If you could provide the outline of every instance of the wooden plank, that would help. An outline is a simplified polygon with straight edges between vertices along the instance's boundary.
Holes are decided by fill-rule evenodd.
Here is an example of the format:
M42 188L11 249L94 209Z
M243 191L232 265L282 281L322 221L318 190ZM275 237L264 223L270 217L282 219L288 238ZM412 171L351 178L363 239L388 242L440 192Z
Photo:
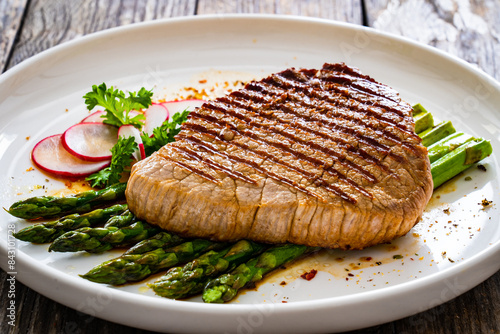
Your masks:
M500 7L498 1L490 0L483 1L479 0L468 1L430 0L403 0L399 1L381 0L366 0L366 12L368 25L381 30L410 38L425 44L431 45L448 52L478 66L496 79L500 79L500 44L498 40L500 33Z
M14 46L15 39L21 26L22 20L27 2L27 0L1 0L0 5L0 74L4 71L13 46Z
M424 312L394 322L372 327L357 331L349 332L349 334L386 333L405 333L434 334L458 334L481 333L500 333L500 291L498 288L500 285L500 271L492 277L475 288L444 304L436 307ZM411 303L411 300L401 301ZM498 302L491 302L495 300Z
M348 0L257 0L253 1L243 0L198 0L197 14L212 14L235 13L249 13L272 14L294 15L307 16L336 20L358 24L362 24L363 18L361 0L352 1Z
M32 0L26 16L23 29L18 42L15 47L11 60L7 67L12 67L23 60L44 50L61 43L90 33L118 26L164 18L187 15L193 15L195 11L196 0L148 0L144 1L134 0L116 0L104 1L84 0L80 1Z

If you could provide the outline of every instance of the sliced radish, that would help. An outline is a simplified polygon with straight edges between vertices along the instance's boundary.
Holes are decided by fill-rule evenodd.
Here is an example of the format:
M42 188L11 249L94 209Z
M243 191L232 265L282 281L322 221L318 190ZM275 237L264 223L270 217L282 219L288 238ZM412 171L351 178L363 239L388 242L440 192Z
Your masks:
M105 115L107 111L99 110L92 113L81 121L81 123L86 123L95 122L102 123L104 119L101 116Z
M91 123L79 123L68 128L62 135L62 144L67 151L78 158L88 161L100 161L109 160L111 157L111 148L117 143L117 135L118 129L114 126L101 123L93 122Z
M110 160L95 162L90 162L79 159L72 155L62 146L61 134L48 137L36 144L32 151L32 160L36 166L45 171L59 176L70 177L84 177L96 172L106 167L110 164Z
M138 145L138 150L136 150L133 154L135 159L139 161L145 158L145 151L143 143L140 135L140 131L135 127L132 125L123 125L119 128L118 132L118 136L121 137L127 138L129 137L133 137L135 141Z
M169 117L169 113L166 107L162 104L152 104L144 113L146 120L142 132L151 136L152 136L154 129L162 125Z
M187 109L187 110L192 111L196 108L201 106L207 101L196 99L190 99L186 100L172 101L163 102L162 105L166 107L168 111L169 115L169 117L171 117L176 113L182 112Z
M103 123L104 119L104 118L100 116L106 115L106 111L100 110L94 112L82 120L81 123L88 123L92 122ZM131 118L141 114L141 113L135 110L131 110L129 113L129 117Z

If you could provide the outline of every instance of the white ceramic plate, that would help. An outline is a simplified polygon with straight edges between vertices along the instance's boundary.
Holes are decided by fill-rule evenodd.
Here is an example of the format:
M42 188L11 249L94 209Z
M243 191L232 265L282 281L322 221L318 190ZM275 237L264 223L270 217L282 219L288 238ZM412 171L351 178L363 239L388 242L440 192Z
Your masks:
M216 73L259 77L292 66L318 69L324 62L344 62L399 90L403 98L412 103L420 102L439 118L452 120L457 128L491 140L496 152L500 152L500 118L496 110L500 102L500 87L498 83L466 63L431 48L365 28L322 20L273 16L209 16L166 20L123 27L84 37L49 50L23 62L0 77L0 206L5 207L20 199L63 188L63 184L36 171L30 171L29 152L39 139L62 131L87 115L82 97L93 84L106 83L133 90L145 86L161 93L165 88L188 85L201 77ZM315 256L272 276L256 290L245 292L234 302L224 305L202 304L198 297L188 301L174 301L154 296L143 283L117 288L92 283L77 277L95 265L118 254L113 252L100 255L47 253L47 245L35 245L7 239L14 223L16 230L29 224L15 219L2 210L0 214L0 234L1 266L8 272L15 271L17 279L44 295L87 314L81 321L88 321L94 316L131 326L166 332L328 332L349 330L395 320L441 304L475 286L496 272L500 266L500 225L496 204L500 197L497 159L493 155L485 160L486 173L475 168L465 174L473 179L465 182L463 175L441 189L432 200L420 224L410 233L392 244L355 252L333 251ZM15 268L9 269L5 255L10 246L15 246ZM310 269L318 269L318 275L311 282L297 277ZM478 203L484 198L493 200L494 206L485 210Z

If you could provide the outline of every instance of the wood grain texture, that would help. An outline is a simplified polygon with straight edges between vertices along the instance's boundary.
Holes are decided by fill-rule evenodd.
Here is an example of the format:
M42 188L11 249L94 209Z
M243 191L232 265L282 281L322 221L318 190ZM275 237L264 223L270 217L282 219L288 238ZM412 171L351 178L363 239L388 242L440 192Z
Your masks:
M195 11L196 0L148 0L144 1L130 0L113 0L107 1L89 0L75 1L53 0L49 1L39 0L32 0L27 12L23 28L8 66L9 68L32 56L48 48L87 34L105 29L132 23L141 22L163 18L190 15L194 15Z
M496 0L437 0L433 1L427 0L366 0L366 12L368 24L377 29L407 37L426 44L434 46L449 53L457 56L477 66L497 79L500 79L500 2Z
M461 334L482 333L489 334L500 333L500 271L492 277L473 289L444 304L440 305L429 310L406 318L389 323L356 331L349 332L349 334L361 334L370 333L411 334L415 333L424 334Z
M53 0L31 0L22 27L18 34L23 7L27 0L0 0L0 13L3 26L0 32L1 59L5 59L3 42L10 38L9 43L14 46L8 68L50 47L92 32L126 24L162 18L196 14L253 13L300 15L332 19L359 24L365 22L378 29L405 36L437 47L476 64L486 72L498 79L500 68L500 5L500 1L460 0L365 0L363 6L361 1L337 0L184 0L87 0L75 1ZM351 332L351 334L372 333L427 333L431 334L500 333L500 271L479 286L443 305L404 319L362 330ZM9 326L6 321L9 286L6 273L2 270L0 276L0 333L125 333L149 334L153 333L112 323L68 308L45 297L18 282L16 286L16 327ZM16 8L15 12L5 15L5 8ZM10 19L10 30L5 30ZM13 47L6 46L6 52ZM364 7L366 16L362 17ZM14 40L16 33L19 38Z
M295 15L315 17L336 20L358 24L362 24L363 17L362 12L362 5L360 0L277 0L257 0L253 1L243 0L198 0L197 15L208 14L237 13L281 14L282 15Z
M0 3L0 74L4 71L7 62L15 42L16 37L20 29L22 20L27 2L27 0L2 0Z

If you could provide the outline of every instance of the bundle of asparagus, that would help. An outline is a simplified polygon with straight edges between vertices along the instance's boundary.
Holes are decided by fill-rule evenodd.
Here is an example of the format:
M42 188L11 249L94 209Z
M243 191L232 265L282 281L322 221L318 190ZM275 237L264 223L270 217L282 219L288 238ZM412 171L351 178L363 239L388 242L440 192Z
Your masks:
M201 239L187 240L139 221L127 209L126 204L119 204L99 209L93 209L110 201L123 199L126 184L117 184L99 191L85 192L79 195L58 198L52 197L36 197L14 203L7 211L17 217L28 219L58 217L65 213L70 214L55 221L37 224L23 229L13 235L19 239L36 243L52 242L49 251L73 251L102 252L114 247L133 246L121 256L96 266L81 277L95 282L116 285L142 280L154 273L168 269L165 275L149 286L159 295L171 298L184 298L203 291L203 301L211 303L226 302L234 298L240 290L260 280L271 271L317 250L306 246L290 244L270 246L245 240L232 244L210 241ZM418 104L414 106L415 128L428 152L435 189L493 152L489 141L462 133L457 133L450 121L434 125L433 115ZM97 226L104 223L103 227ZM184 263L183 267L177 266Z

